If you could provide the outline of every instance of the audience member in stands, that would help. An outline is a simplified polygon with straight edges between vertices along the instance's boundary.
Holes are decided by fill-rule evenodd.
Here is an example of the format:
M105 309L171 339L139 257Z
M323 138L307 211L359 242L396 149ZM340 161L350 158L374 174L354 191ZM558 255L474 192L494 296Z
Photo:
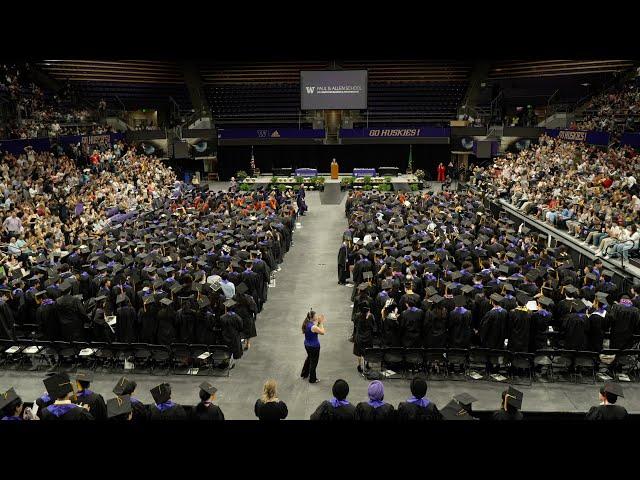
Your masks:
M256 401L254 409L256 417L263 421L275 421L285 419L288 415L288 410L286 404L277 397L277 385L275 380L269 379L264 384L262 396Z
M355 420L355 408L347 399L349 391L348 383L344 380L338 378L335 382L332 388L333 398L327 401L323 401L318 407L315 412L311 415L310 420L331 421Z
M628 415L627 410L623 407L616 404L618 397L624 397L622 388L618 382L607 382L599 391L599 406L592 406L586 416L586 420L625 420Z

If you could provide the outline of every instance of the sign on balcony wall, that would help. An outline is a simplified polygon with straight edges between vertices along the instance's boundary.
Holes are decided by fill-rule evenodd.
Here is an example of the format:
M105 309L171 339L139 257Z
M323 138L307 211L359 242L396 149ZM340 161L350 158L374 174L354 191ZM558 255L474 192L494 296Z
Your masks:
M563 140L573 141L591 144L592 145L608 145L610 140L610 134L606 132L592 131L569 130L553 129L546 129L545 134L551 137Z

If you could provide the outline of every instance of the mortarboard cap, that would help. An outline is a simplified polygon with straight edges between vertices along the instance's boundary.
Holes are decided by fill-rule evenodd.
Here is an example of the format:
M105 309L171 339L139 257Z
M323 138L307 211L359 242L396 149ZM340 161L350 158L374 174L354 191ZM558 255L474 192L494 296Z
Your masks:
M435 304L437 304L443 301L444 299L443 297L437 294L436 294L428 298L429 301Z
M474 402L478 400L477 399L471 395L465 392L454 396L453 399L456 400L459 404L464 405L470 405Z
M124 376L119 379L117 383L112 390L115 395L122 396L126 391L129 394L134 390L135 386L135 382L131 380Z
M14 388L12 387L2 394L0 394L0 410L4 409L5 407L19 398Z
M363 272L363 278L366 280L371 279L373 275L372 272L368 271L364 271L366 272Z
M126 301L127 299L127 295L124 293L122 293L118 295L116 299L116 304L120 304Z
M67 394L73 392L73 387L70 379L68 374L64 373L58 373L47 378L43 380L45 387L51 398L56 399L64 397Z
M564 287L564 291L572 295L573 295L579 292L577 288L575 286L571 285L567 285Z
M507 404L517 409L521 409L523 397L523 393L517 390L510 385L507 391L505 396Z
M92 373L90 372L77 372L75 376L76 381L91 382L92 382L94 378Z
M164 298L160 300L160 303L165 306L168 306L172 304L174 302L170 299L168 298Z
M461 405L452 399L441 411L442 416L446 420L475 420L465 409L460 406Z
M469 294L475 291L475 288L469 285L464 285L461 289L461 291L465 294Z
M531 300L531 297L525 293L518 293L516 294L516 298L517 300L519 305L524 306Z
M212 395L216 393L218 389L208 382L204 382L200 384L199 388L204 391L210 395Z
M170 384L166 383L162 383L157 386L151 389L150 392L156 404L161 404L166 402L170 399L171 395L171 389Z
M504 299L504 297L496 293L493 293L490 297L490 299L494 301L499 303L500 302Z
M538 298L538 302L546 308L550 308L553 304L554 306L554 302L551 298L544 296L542 296Z
M117 416L124 415L128 414L132 412L132 404L130 400L130 395L120 396L110 399L106 402L107 412L107 417L112 418Z
M233 299L229 299L225 301L224 304L225 307L230 308L234 307L237 303Z
M466 305L466 298L462 295L458 295L454 297L454 302L457 307L462 307Z
M622 386L619 383L615 382L606 382L603 388L604 392L605 392L624 398Z
M200 298L197 303L200 308L205 308L210 305L210 301L208 297L204 296Z
M247 285L243 282L236 287L236 293L241 294L247 293L248 289Z

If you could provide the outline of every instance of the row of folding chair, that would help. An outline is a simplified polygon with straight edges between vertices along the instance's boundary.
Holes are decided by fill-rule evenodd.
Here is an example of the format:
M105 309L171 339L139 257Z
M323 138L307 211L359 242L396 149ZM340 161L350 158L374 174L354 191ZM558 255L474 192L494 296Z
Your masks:
M48 341L26 339L0 340L0 368L40 370L63 369L82 369L114 371L123 370L153 374L160 369L165 374L180 374L203 375L213 374L216 368L221 369L228 377L233 366L233 357L228 347L224 345L186 344L157 345L142 343L124 343Z
M566 378L576 383L586 380L594 384L599 377L605 380L609 377L618 380L622 379L630 381L640 379L640 349L620 350L605 350L598 352L552 349L540 350L534 353L475 347L469 348L415 348L387 347L366 349L364 357L367 364L379 364L383 374L389 370L399 373L388 378L406 378L407 374L421 373L433 380L489 380L531 384L537 372L548 382L561 381Z

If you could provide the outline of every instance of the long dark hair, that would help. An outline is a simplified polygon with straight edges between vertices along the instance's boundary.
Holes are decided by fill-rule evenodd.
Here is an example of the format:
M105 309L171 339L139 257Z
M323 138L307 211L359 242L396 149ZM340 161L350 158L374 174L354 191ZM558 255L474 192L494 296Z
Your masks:
M312 310L310 310L307 314L305 320L303 321L302 328L302 334L306 333L306 330L309 323L313 323L313 319L315 316L316 312Z

